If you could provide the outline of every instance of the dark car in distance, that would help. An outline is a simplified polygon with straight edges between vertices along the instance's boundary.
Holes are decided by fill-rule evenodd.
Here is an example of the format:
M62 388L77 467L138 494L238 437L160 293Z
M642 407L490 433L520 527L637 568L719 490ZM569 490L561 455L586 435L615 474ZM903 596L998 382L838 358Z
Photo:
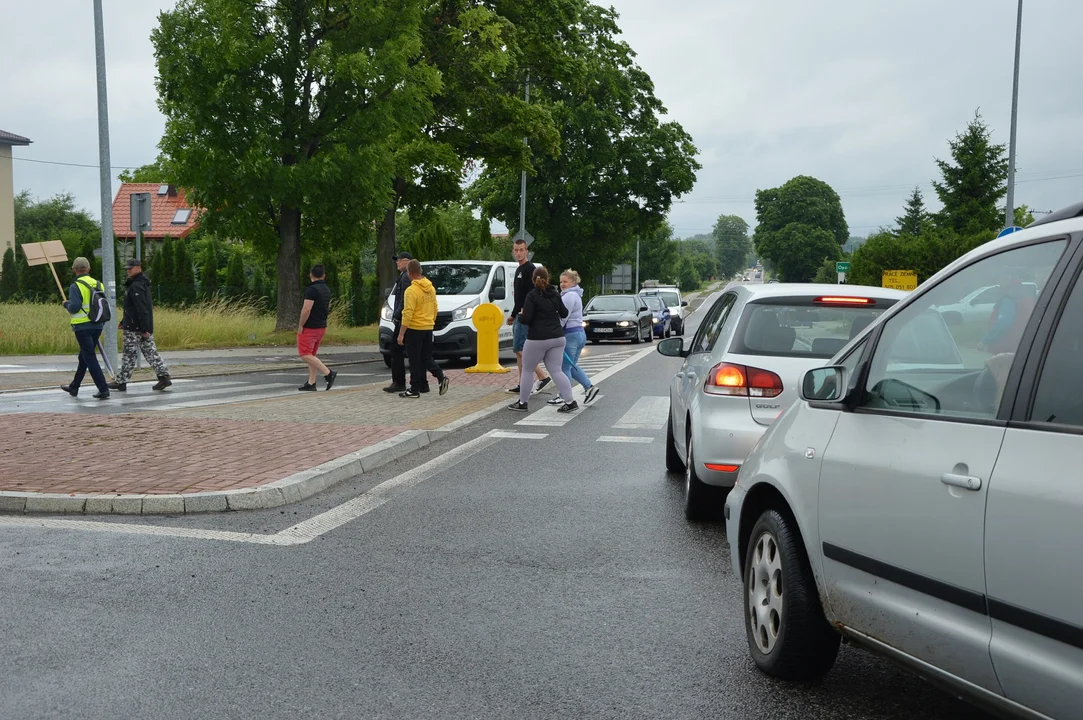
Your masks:
M583 309L584 329L588 340L594 343L613 340L630 341L634 343L653 340L653 324L654 314L647 305L645 300L637 294L623 294L619 295L599 295L591 299Z

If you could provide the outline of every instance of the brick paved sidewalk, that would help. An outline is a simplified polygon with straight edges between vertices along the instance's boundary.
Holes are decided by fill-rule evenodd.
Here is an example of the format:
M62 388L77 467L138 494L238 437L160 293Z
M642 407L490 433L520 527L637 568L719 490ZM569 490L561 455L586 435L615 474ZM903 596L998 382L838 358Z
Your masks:
M415 430L434 430L509 397L502 389L515 385L517 374L468 374L461 370L447 370L452 390L443 397L434 391L416 400L382 392L374 385L242 403L164 412L107 415L36 413L0 416L0 437L6 439L0 451L0 491L98 496L123 494L178 495L254 488L279 480Z

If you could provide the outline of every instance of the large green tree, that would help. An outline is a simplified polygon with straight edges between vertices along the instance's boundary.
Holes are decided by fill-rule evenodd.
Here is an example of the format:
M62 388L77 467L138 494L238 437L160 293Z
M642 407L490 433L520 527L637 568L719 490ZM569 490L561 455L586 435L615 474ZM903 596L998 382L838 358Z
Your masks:
M15 259L15 254L14 249L9 247L5 252L3 256L2 265L0 265L0 302L5 302L17 296L18 288L18 271Z
M937 215L937 223L962 235L971 235L999 230L1003 225L1003 213L997 205L1006 194L1006 180L1008 172L1008 161L1005 155L1006 145L991 143L992 132L984 123L978 112L962 133L949 142L951 161L937 159L936 163L941 173L941 181L932 183L943 207Z
M409 209L415 220L425 223L429 211L461 200L466 173L479 164L494 169L517 171L530 166L533 150L554 154L560 139L547 106L526 102L522 88L529 70L543 74L565 59L562 43L581 0L444 0L432 4L431 12L423 14L420 30L423 43L420 60L441 74L442 86L432 99L433 114L420 133L404 133L396 142L392 196L380 222L376 253L380 285L387 290L398 274L391 258L396 248L398 209Z
M757 253L774 267L785 282L806 282L811 280L825 260L837 259L841 253L840 246L848 239L849 233L839 196L828 184L808 176L797 176L778 188L757 191L755 203L758 223L753 237Z
M440 74L422 58L421 22L436 9L426 0L179 0L174 10L163 12L152 37L157 62L159 105L167 120L161 146L171 177L189 191L192 203L207 209L202 226L223 236L251 241L277 258L277 329L293 328L301 306L300 261L302 252L364 236L363 222L379 216L387 206L396 167L392 142L409 136L432 118L430 98L440 87Z
M635 62L632 49L620 39L615 11L588 4L581 7L574 29L564 46L568 58L545 74L532 75L532 101L549 108L561 133L561 153L555 157L536 155L532 176L527 182L526 227L538 240L531 248L546 265L576 268L585 278L605 274L625 253L635 238L654 231L664 220L674 199L692 189L698 164L692 139L678 123L664 121L665 108L655 95L651 78ZM515 229L519 224L519 173L497 168L485 168L473 191L486 213Z
M752 244L748 236L749 225L738 215L723 215L718 218L712 232L714 238L720 276L727 279L747 268L747 260L752 248Z
M652 232L648 233L641 238L640 247L640 281L651 279L658 280L665 283L677 282L679 269L679 246L672 236L672 229L667 221Z
M17 274L18 283L14 298L42 302L53 302L58 296L56 283L47 265L29 267L19 245L24 244L56 240L62 241L70 261L90 248L88 258L100 271L100 261L95 262L92 250L101 246L100 225L86 211L76 207L73 195L66 193L57 195L47 200L35 200L26 190L14 197L14 221L17 252L14 262L22 264ZM66 287L73 278L69 263L54 265L62 284Z

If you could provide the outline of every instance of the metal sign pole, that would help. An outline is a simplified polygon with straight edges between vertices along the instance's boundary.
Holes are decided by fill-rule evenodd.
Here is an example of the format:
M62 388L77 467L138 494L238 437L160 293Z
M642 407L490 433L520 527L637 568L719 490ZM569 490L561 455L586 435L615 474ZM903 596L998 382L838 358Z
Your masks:
M101 207L101 223L103 282L112 317L116 317L116 281L112 211L112 197L106 76L102 0L94 0L93 4L97 81L97 94L99 141L99 164ZM103 351L108 353L107 365L114 365L117 357L117 328L115 322L106 323L103 333L105 340Z

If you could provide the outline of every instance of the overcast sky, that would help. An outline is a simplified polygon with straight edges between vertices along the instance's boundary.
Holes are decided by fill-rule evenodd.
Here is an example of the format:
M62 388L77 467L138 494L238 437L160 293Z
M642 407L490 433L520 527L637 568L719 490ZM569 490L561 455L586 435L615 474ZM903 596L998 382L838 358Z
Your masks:
M840 194L852 234L864 235L894 221L913 186L921 186L931 207L938 207L930 182L937 175L934 157L948 157L948 140L963 129L978 107L999 143L1009 139L1016 0L668 0L615 0L625 37L656 84L656 94L695 140L703 167L694 190L675 205L670 219L679 237L709 231L720 214L737 214L755 226L753 198L757 189L778 186L797 174L812 175L830 184ZM25 190L42 199L67 191L97 218L100 214L92 0L55 0L49 3L3 0L0 52L0 129L29 137L35 144L14 150L15 192ZM1083 4L1075 0L1028 0L1024 6L1019 116L1016 203L1048 211L1083 200L1083 155L1080 140L1083 100L1078 77L1083 58L1077 30L1083 23ZM104 0L112 165L118 169L152 162L164 124L155 101L153 53L148 37L161 9L173 7L173 0Z

